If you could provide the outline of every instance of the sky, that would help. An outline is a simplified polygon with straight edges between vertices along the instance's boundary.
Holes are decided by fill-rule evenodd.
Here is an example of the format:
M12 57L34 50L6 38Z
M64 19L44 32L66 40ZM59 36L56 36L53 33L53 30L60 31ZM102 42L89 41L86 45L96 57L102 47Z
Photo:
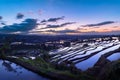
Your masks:
M65 34L72 35L85 35L104 34L120 34L120 22L119 17L120 19L120 0L0 0L0 33L15 34L26 34L33 35L31 34L42 35L67 35Z

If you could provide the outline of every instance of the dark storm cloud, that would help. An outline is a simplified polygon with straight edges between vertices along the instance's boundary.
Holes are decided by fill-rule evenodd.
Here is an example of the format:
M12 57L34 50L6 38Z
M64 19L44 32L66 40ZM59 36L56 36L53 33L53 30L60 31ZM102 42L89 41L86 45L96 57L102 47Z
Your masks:
M62 27L68 25L76 23L77 22L69 22L61 24Z
M4 17L0 16L0 20L2 20L2 18Z
M46 25L48 26L44 28L56 28L61 26L59 25Z
M48 22L46 20L42 20L41 23Z
M19 31L22 32L26 32L36 27L37 26L37 22L36 24L37 20L35 19L27 19L25 20L21 23L19 24L7 25L2 28L0 28L0 32L15 32Z
M2 22L3 17L1 15L0 17L0 25L6 25L6 24L3 20Z
M48 19L48 22L55 22L59 20L63 20L64 18L64 16L56 18L52 18Z
M106 21L104 22L103 22L95 24L91 24L83 25L83 27L88 27L101 26L111 24L116 23L113 21Z
M41 23L48 22L55 22L59 20L63 20L65 17L63 15L62 17L54 18L50 18L47 20L42 20Z
M5 22L1 22L0 24L2 25L6 25L6 23Z
M22 19L24 16L24 14L20 13L18 13L16 17L16 19Z
M53 28L64 27L64 26L74 24L76 22L66 22L68 23L64 23L59 25L47 25L47 27L41 29Z

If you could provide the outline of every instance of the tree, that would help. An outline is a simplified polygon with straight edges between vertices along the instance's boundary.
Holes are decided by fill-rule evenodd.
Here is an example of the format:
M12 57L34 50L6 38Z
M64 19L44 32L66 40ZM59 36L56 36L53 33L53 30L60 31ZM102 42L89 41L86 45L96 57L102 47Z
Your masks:
M3 59L5 57L6 53L10 51L11 47L10 48L10 43L9 39L5 39L4 41L6 41L2 44L4 45L0 48L1 56Z

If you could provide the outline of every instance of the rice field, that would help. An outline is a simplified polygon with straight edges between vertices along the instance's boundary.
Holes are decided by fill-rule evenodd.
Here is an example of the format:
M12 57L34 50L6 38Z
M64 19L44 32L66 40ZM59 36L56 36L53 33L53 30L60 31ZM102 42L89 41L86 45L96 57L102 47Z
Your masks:
M61 48L54 51L50 51L49 54L52 56L50 62L60 64L64 62L69 65L71 63L72 63L79 69L84 70L82 71L86 70L91 67L98 61L101 56L110 52L116 50L120 48L120 41L118 40L114 40L110 41L104 41L91 43L85 42L81 43L77 43L68 47ZM114 57L115 59L115 56L114 53L112 56L111 54L109 58L109 55L107 59L112 60L110 59L115 60L111 58L113 58ZM120 54L117 54L117 56L120 56ZM89 46L84 46L86 44ZM119 59L120 57L118 58L116 59Z

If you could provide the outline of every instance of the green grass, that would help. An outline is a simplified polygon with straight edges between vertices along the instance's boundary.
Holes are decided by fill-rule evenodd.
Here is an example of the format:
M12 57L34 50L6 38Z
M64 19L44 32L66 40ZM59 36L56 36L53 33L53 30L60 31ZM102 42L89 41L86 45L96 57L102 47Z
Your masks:
M33 66L37 67L41 72L46 73L50 72L61 75L69 77L76 79L77 78L79 80L79 79L82 80L95 80L93 78L83 73L79 74L76 74L72 73L68 70L61 70L55 69L55 67L49 63L45 61L41 58L40 57L38 58L34 59L36 60L29 59L19 58L19 60L21 60L27 63L28 63Z

